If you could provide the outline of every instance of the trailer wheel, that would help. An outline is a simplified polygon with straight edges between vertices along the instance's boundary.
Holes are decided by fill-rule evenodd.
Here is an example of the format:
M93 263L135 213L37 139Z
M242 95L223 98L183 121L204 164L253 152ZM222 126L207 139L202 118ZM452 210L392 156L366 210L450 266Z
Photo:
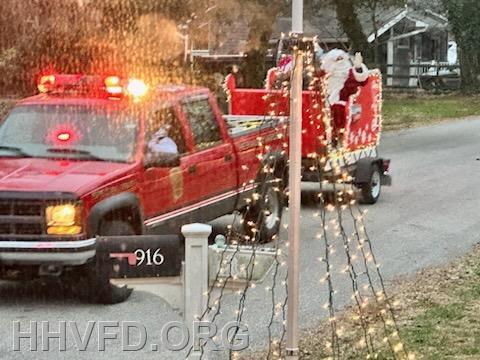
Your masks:
M369 181L360 185L361 191L361 202L367 204L375 204L378 200L381 194L381 173L378 164L372 164L372 169L370 179Z
M280 191L275 191L274 187L269 187L265 192L264 198L260 198L245 210L243 221L244 233L252 239L257 239L259 243L267 243L273 240L275 236L279 233L281 224L281 219L283 211L283 206L282 195Z
M80 271L76 271L77 286L81 287L81 294L90 302L102 304L116 304L127 300L132 292L127 286L120 287L110 283L110 273L109 258L104 258L96 256L93 261L83 266ZM121 236L136 235L133 228L128 222L117 220L113 220L103 222L99 231L101 236Z

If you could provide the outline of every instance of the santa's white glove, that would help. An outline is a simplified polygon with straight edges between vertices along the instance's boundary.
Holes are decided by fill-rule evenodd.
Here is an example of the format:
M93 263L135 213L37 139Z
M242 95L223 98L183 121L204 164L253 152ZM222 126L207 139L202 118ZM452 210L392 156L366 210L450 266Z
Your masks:
M359 69L362 68L363 62L363 57L361 53L359 52L357 52L354 57L353 64L353 65L355 69Z
M353 75L356 81L360 82L364 82L368 79L369 73L368 69L364 63L363 62L363 58L360 52L356 52L353 62Z

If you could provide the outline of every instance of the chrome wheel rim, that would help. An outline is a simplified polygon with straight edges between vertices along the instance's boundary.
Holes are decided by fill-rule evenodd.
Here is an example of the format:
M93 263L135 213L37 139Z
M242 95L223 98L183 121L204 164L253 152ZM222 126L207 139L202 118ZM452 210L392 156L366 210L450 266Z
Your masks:
M375 199L379 197L381 189L381 181L380 174L378 171L374 171L373 175L372 173L371 186L371 193L373 198L375 198Z

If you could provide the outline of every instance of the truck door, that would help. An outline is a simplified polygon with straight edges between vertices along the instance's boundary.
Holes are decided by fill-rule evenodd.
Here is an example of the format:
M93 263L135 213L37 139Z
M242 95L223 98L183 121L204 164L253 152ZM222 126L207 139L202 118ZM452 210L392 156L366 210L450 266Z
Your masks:
M169 106L155 110L151 113L147 122L146 136L145 139L146 145L145 152L147 157L150 150L148 144L156 135L159 129L166 129L169 138L174 141L181 157L181 166L172 168L164 167L152 167L145 169L144 178L144 182L142 188L145 217L147 219L164 214L187 204L189 200L187 194L186 187L189 187L188 170L188 153L182 127L179 122L174 107Z
M180 121L176 114L182 114L180 106L177 107L165 107L153 112L148 122L146 138L148 152L148 142L157 134L160 128L166 128L170 139L176 144L180 157L180 166L171 168L153 167L145 170L144 183L142 187L147 231L150 234L156 234L177 233L181 226L188 223L203 221L202 215L208 214L201 203L209 200L209 196L205 200L205 179L197 174L198 169L202 170L202 165L197 154L188 143L187 138L191 137L189 129L185 127L185 121ZM204 217L205 221L209 219Z
M196 178L195 182L199 185L196 189L198 197L202 199L200 217L204 222L224 214L231 208L233 209L236 197L237 179L237 173L234 150L232 143L223 137L218 121L207 94L199 96L188 98L182 104L184 114L192 132L194 143L194 149L191 161L191 165L188 170L190 175Z

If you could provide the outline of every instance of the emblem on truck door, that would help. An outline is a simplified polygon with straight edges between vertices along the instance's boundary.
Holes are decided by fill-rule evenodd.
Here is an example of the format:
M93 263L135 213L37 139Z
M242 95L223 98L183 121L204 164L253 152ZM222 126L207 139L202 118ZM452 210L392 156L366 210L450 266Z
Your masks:
M177 167L176 168L172 168L170 171L169 178L170 176L170 182L172 186L172 194L174 201L178 201L183 195L184 190L183 177L183 173L181 169L182 168Z

